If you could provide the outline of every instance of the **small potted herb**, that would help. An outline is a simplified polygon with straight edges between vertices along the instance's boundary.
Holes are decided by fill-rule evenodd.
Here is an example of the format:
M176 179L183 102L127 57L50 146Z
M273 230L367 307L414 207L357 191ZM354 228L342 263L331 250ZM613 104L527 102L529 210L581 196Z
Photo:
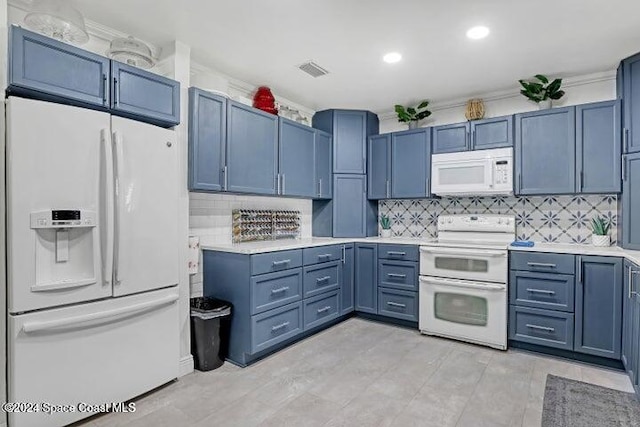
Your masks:
M603 217L599 217L592 218L592 244L595 246L610 246L610 239L609 232L611 224Z
M386 238L391 237L391 223L390 218L386 215L381 215L380 218L380 224L381 228L380 235L381 237Z
M401 105L395 105L395 111L398 117L398 121L404 123L408 123L410 129L414 129L418 127L418 122L430 116L432 112L426 109L429 103L427 100L423 100L417 107L405 107Z
M533 77L538 81L531 81L519 80L520 85L524 88L520 92L521 94L530 100L537 103L540 109L551 108L552 100L558 100L566 93L560 89L563 79L556 79L549 83L549 78L543 75L539 74Z

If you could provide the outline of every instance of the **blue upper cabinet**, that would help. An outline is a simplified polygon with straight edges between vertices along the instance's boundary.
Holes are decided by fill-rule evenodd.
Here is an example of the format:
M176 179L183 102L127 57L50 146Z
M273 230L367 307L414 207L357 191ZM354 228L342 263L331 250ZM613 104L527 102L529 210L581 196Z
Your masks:
M366 176L362 175L348 174L335 174L334 177L333 220L333 237L363 237L367 235L366 188Z
M583 256L578 258L576 270L575 317L574 351L619 360L621 355L623 284L623 260L615 257Z
M371 112L351 110L325 110L316 113L313 118L313 127L332 134L333 138L333 173L366 174L367 141L368 136L378 134L379 123L377 116Z
M279 194L283 195L313 198L317 193L315 171L315 129L284 118L279 118L279 161L280 189Z
M430 196L430 166L431 162L430 153L430 145L431 128L422 128L392 134L391 147L391 198L424 198Z
M8 83L10 92L53 101L106 109L110 107L110 63L109 59L47 37L28 31L13 25L10 30Z
M278 117L234 101L228 101L227 116L227 170L227 190L234 192L275 195L279 186L277 188L278 124Z
M111 75L113 88L111 100L112 111L116 114L133 118L141 117L150 122L163 126L171 126L180 123L180 87L179 82L150 72L112 60Z
M513 116L506 116L479 120L470 122L471 130L471 149L476 150L509 147L513 146Z
M621 192L621 132L620 101L616 100L582 105L576 107L576 140L577 158L576 178L577 184L575 192L600 194L615 193Z
M516 126L515 153L516 193L522 195L551 194L571 194L576 192L576 181L575 166L576 162L575 133L575 107L558 108L519 114L515 116Z
M433 154L466 151L470 150L469 123L466 122L462 123L440 126L433 127Z
M624 151L627 153L640 152L640 53L622 61L622 90L624 114Z
M189 161L189 191L220 191L224 189L224 176L226 133L226 119L227 99L193 87L189 91L189 133L188 137Z
M332 138L330 134L316 129L314 129L315 135L315 169L316 171L317 199L332 199L332 194Z
M391 194L391 138L391 134L385 134L381 135L376 135L369 138L368 157L368 198L372 200L390 198Z
M640 153L632 153L624 156L623 187L623 194L621 200L622 232L622 246L627 249L640 250Z

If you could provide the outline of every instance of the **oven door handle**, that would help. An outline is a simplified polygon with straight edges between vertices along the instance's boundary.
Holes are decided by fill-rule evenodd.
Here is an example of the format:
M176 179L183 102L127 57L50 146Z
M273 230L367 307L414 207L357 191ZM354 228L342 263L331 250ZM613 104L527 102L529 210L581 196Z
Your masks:
M509 251L475 249L471 250L467 249L453 248L442 248L420 247L421 252L437 254L449 255L472 256L476 258L487 257L506 257L508 252Z
M506 291L506 286L498 284L487 284L475 282L452 280L437 278L429 278L420 276L419 280L424 283L438 285L472 289L479 290L502 291Z

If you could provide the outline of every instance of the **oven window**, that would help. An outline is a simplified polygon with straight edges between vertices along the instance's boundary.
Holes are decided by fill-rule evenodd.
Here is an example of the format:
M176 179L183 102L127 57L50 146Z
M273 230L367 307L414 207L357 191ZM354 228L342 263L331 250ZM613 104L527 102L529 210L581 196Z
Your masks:
M486 326L488 314L488 303L486 298L461 294L439 292L435 292L434 309L435 318L456 323L468 325Z
M443 185L458 185L484 183L485 166L481 165L476 165L474 166L452 167L440 167L438 171L439 184Z
M473 259L458 257L451 257L435 256L435 266L437 269L446 270L470 272L479 272L488 273L488 261L486 260Z

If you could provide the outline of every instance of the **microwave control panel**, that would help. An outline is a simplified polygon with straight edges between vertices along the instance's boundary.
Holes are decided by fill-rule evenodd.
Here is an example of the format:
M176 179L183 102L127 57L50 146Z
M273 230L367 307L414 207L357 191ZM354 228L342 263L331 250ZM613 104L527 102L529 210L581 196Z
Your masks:
M499 185L502 184L509 184L509 171L510 165L507 160L500 160L495 162L495 184Z

